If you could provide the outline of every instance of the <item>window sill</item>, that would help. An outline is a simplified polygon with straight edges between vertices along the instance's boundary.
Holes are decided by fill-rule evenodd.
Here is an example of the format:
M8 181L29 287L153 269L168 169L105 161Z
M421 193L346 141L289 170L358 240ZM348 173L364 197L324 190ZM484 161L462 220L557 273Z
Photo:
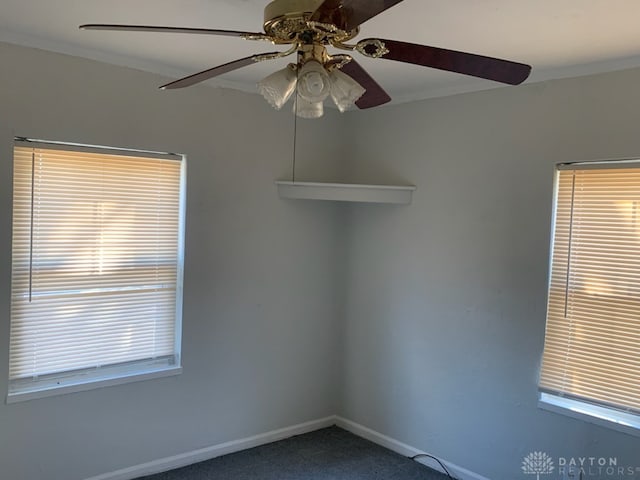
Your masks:
M560 397L545 393L540 393L538 408L567 416L631 435L640 437L640 416L611 409L571 399Z
M31 389L25 389L15 392L9 392L6 399L7 404L16 403L41 398L65 394L91 390L99 388L130 383L140 381L177 375L182 374L182 367L175 366L157 368L114 376L113 372L104 378L94 377L90 379L82 378L70 379L65 381L65 385L35 386Z

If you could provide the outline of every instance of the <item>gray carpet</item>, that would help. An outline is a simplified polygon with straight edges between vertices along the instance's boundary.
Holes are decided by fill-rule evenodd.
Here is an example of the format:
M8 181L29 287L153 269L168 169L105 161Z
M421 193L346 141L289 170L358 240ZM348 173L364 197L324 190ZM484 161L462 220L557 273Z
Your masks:
M331 427L269 444L184 467L172 471L144 477L145 480L388 480L443 480L449 477L434 470L336 427Z

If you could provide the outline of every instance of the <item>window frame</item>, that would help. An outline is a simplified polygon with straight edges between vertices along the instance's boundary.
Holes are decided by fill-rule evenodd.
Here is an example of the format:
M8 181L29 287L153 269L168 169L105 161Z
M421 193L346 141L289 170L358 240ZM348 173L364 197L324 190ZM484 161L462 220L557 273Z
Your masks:
M176 270L175 301L173 355L169 358L165 357L112 364L108 364L103 367L97 367L70 370L41 376L35 381L31 378L8 380L8 390L5 403L10 404L29 400L152 379L178 375L182 373L181 358L184 263L186 206L186 190L187 160L185 155L179 154L93 145L31 139L24 137L15 137L13 147L20 147L52 149L74 152L98 153L108 155L120 155L144 158L167 159L180 162L179 177ZM15 165L14 149L12 149L12 164ZM14 246L12 242L12 266Z
M538 381L538 408L547 411L563 415L634 436L640 437L640 414L613 407L609 407L600 403L592 403L582 398L574 398L569 394L546 391L540 384L542 373L542 360L545 354L542 350ZM547 293L548 299L551 289L553 260L555 248L556 223L560 185L560 171L584 169L603 169L636 168L640 171L640 158L620 158L585 162L557 163L554 170L554 182L550 241ZM545 345L547 340L548 316L548 304L545 313Z

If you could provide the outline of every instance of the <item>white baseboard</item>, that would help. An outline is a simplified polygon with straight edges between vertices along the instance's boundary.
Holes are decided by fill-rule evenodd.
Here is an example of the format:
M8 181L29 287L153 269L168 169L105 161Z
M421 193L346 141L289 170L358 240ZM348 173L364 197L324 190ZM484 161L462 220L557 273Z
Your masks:
M311 421L241 439L220 444L148 462L112 472L92 477L85 480L131 480L141 476L150 475L182 467L221 456L273 442L297 435L328 427L336 424L336 416L331 416Z
M371 441L404 456L410 457L427 453L362 425L339 416L335 415L260 434L242 439L232 441L156 460L88 478L85 480L132 480L141 476L150 475L174 469L265 444L335 425L356 435ZM440 459L452 476L460 480L489 480L489 479L450 462ZM443 467L433 460L426 457L416 460L421 463L443 473Z
M425 454L430 455L428 453L406 444L352 421L336 415L335 420L335 424L341 428L393 451L403 456L412 457L416 455ZM489 479L445 460L438 459L443 463L450 474L459 480L489 480ZM415 460L444 474L445 472L441 465L436 461L427 457Z

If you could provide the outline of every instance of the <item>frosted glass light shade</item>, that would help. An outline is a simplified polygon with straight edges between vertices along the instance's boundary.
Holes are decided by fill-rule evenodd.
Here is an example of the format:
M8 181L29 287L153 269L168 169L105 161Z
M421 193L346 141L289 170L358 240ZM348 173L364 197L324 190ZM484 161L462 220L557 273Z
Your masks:
M317 61L312 60L306 62L299 71L298 80L298 95L308 102L314 103L321 102L330 94L330 82L329 75L323 66Z
M278 110L287 102L295 90L297 77L294 69L289 66L266 77L258 83L258 90L268 102L270 105Z
M335 69L329 74L330 82L330 93L333 100L339 110L343 113L359 99L366 91L361 85L348 75L337 69Z
M296 101L294 105L294 112L298 117L303 118L310 119L314 119L322 117L324 112L323 101L311 102L305 99L299 94L296 97Z

